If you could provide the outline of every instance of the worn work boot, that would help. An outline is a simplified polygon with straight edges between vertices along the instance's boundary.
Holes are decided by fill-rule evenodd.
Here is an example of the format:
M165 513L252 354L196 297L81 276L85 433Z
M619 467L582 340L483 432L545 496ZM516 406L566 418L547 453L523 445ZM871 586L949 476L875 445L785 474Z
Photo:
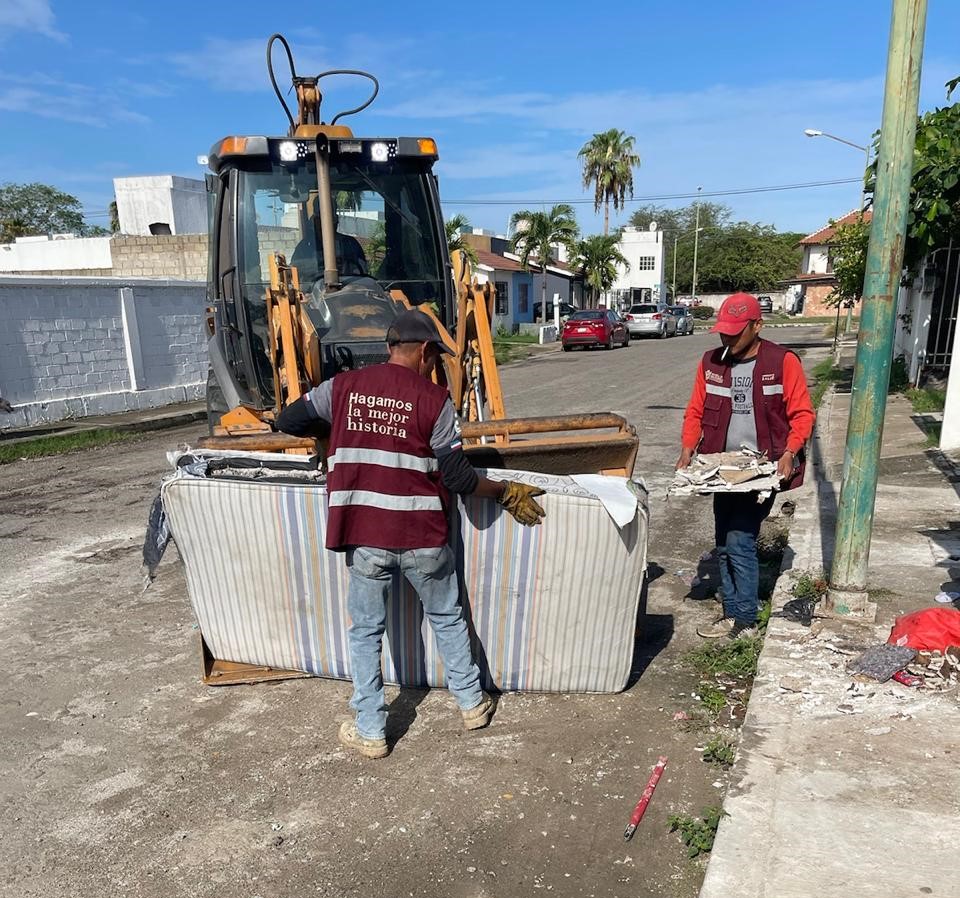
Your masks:
M755 623L744 621L734 621L734 625L728 634L729 639L752 638L758 635L757 627Z
M365 758L372 759L378 759L386 757L389 753L389 748L385 739L369 739L360 735L357 731L355 722L343 722L340 727L338 735L339 743L355 751Z
M480 703L473 708L461 711L464 727L467 730L473 730L483 728L489 723L494 707L492 699L486 693L482 693L482 697Z
M736 626L733 618L722 617L709 624L699 626L696 631L699 636L708 639L716 639L729 636Z

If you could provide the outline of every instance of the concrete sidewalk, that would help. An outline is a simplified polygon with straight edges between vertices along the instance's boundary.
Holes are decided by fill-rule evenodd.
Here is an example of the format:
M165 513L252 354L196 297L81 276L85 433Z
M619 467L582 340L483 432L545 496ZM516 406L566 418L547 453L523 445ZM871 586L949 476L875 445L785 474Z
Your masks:
M951 460L926 449L926 438L905 398L893 396L888 403L871 551L869 589L879 608L875 625L831 621L815 622L813 629L771 617L745 722L730 792L700 895L704 898L794 898L897 898L914 895L960 896L955 857L960 835L960 709L957 692L934 693L895 684L855 684L845 665L868 646L885 642L896 616L933 605L933 596L942 588L957 588L960 571L960 509L956 471ZM785 567L774 596L775 610L792 598L789 591L797 573L830 567L850 396L828 395L821 412L813 447L818 477L798 491Z

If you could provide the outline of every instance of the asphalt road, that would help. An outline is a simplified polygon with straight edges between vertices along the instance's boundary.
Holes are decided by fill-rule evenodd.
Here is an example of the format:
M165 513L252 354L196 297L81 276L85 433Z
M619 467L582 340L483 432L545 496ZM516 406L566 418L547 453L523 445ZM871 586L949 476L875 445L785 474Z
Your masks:
M641 439L637 470L651 489L650 582L646 616L638 634L633 682L622 695L505 695L489 729L465 734L445 691L391 691L391 733L397 744L390 758L373 764L346 753L336 742L337 723L347 715L348 683L306 680L215 689L199 682L198 639L177 554L170 550L153 588L141 595L139 553L148 505L166 468L164 451L199 434L196 427L151 434L136 442L0 467L0 742L1 896L262 896L307 895L512 896L542 891L565 896L695 896L702 878L702 861L692 862L666 822L669 814L720 804L727 777L700 759L705 732L675 723L674 712L696 708L696 681L681 661L697 640L693 628L714 613L713 602L692 600L684 580L711 542L709 504L693 498L665 505L661 497L676 455L680 422L698 356L715 338L698 335L603 352L549 353L502 371L508 414L517 415L617 410L636 426ZM659 754L669 755L669 765L634 842L624 844L622 830ZM784 341L817 339L816 329L774 331Z

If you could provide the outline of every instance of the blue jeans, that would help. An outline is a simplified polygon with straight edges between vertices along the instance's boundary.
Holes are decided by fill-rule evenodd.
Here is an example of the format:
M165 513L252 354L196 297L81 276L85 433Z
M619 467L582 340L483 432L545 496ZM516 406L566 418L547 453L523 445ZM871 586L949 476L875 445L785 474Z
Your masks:
M358 733L364 738L380 739L385 737L387 715L381 668L382 641L386 624L386 602L395 571L402 573L417 592L433 631L446 673L449 688L462 711L476 707L482 700L479 669L472 657L467 626L459 600L459 591L454 555L448 546L400 551L358 547L347 553L347 563L350 574L348 609L351 621L348 636L354 691L350 704L357 712L356 723Z
M756 621L759 608L759 565L756 543L762 522L768 516L774 501L774 494L759 504L755 493L717 493L714 497L714 508L717 548L723 597L724 617L751 624Z

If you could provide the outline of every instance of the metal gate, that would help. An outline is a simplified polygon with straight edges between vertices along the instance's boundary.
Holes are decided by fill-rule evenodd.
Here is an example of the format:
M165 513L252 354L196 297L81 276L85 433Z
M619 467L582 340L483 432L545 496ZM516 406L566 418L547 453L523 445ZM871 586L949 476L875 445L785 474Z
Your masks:
M958 302L960 298L960 247L951 242L949 246L934 252L927 264L935 267L936 284L932 297L929 328L925 355L921 363L922 371L932 370L945 373L950 367L958 314Z

